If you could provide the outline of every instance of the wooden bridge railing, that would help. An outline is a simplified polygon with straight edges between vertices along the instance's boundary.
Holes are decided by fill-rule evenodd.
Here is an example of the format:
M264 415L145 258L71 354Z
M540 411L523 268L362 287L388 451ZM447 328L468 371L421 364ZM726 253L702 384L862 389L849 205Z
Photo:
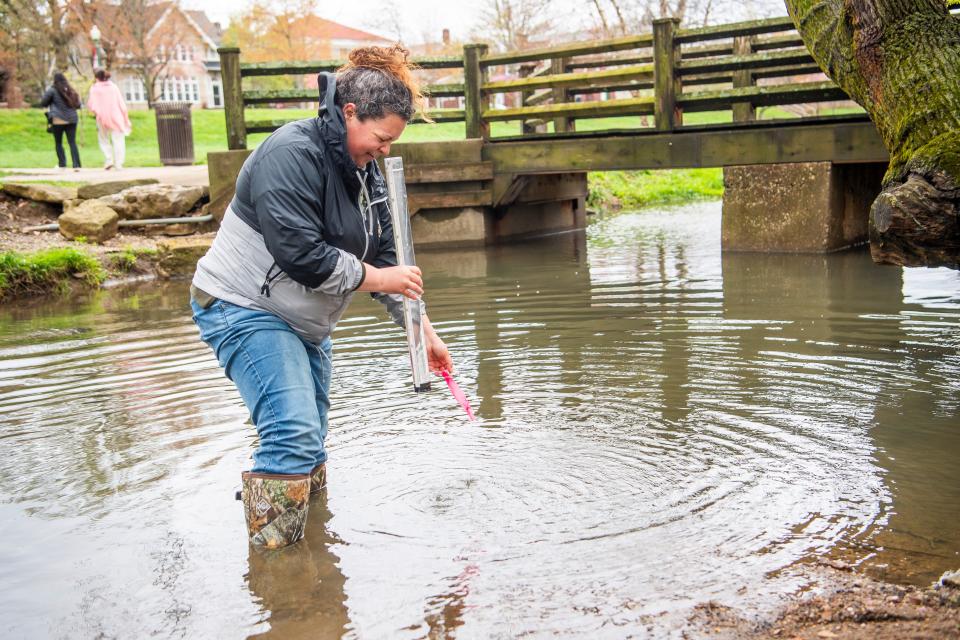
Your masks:
M462 56L414 59L425 70L462 70L463 82L427 85L429 97L452 97L462 101L463 109L433 109L428 114L437 122L464 121L466 137L491 139L490 123L502 121L520 121L522 134L544 133L549 122L557 135L574 130L578 119L653 115L653 127L662 132L682 128L684 112L731 110L734 123L755 119L755 107L846 100L847 96L831 81L793 82L794 77L820 73L787 17L683 30L674 19L655 20L653 32L602 41L584 42L504 54L490 54L484 44L465 44ZM343 62L337 60L296 63L241 63L239 49L222 47L219 51L223 77L229 149L245 149L247 133L274 131L286 121L245 121L244 110L247 105L317 102L316 90L244 91L243 79L261 76L313 74L337 69ZM511 93L517 106L503 106ZM609 97L618 92L628 92L629 97Z
M229 149L246 149L246 138L249 133L271 132L284 124L289 120L247 121L245 117L245 107L249 105L304 103L309 102L318 103L317 88L264 91L243 90L243 79L263 76L316 74L325 71L334 71L347 61L341 60L329 60L297 62L241 63L239 48L219 48L225 100L225 112ZM415 62L423 69L463 69L463 58L456 56L447 57L415 58ZM463 97L465 87L460 84L427 85L426 90L431 97ZM464 121L463 109L441 109L428 112L432 119L437 122Z

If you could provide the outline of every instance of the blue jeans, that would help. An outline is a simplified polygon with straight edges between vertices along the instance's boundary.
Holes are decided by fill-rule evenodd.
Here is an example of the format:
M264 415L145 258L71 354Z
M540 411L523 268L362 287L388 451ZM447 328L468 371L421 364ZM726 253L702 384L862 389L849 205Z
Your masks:
M329 391L332 369L332 344L329 337L318 345L301 338L281 319L270 313L248 309L217 299L205 310L191 300L194 322L199 326L201 339L211 347L226 375L237 387L259 435L259 447L254 454L253 472L280 474L305 474L327 459L324 443L328 429Z

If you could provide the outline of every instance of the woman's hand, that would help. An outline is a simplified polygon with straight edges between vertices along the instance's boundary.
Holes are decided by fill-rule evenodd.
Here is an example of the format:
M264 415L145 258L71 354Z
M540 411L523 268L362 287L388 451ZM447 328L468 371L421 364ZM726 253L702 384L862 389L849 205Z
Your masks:
M423 293L423 283L420 269L415 266L397 266L380 268L364 263L367 274L357 290L401 294L416 301ZM445 343L435 332L428 318L424 315L422 319L427 357L430 370L436 373L445 370L450 373L454 373L453 362Z
M368 264L364 263L366 276L358 288L359 291L375 292L393 294L400 294L411 299L418 299L423 293L423 284L421 270L415 266L397 266L378 268Z
M444 370L452 374L454 370L452 359L446 346L442 339L437 335L427 317L422 315L426 351L428 359L428 366L432 372L437 373Z

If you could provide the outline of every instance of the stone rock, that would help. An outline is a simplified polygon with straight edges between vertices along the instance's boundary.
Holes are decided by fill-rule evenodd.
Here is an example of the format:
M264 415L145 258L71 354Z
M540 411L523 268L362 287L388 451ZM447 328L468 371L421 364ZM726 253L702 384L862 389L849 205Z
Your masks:
M130 187L116 194L103 197L98 200L114 209L122 219L142 219L186 216L204 195L206 191L204 187L161 184Z
M191 235L197 232L200 225L194 224L171 224L169 225L152 225L149 227L144 227L142 233L151 236L182 236Z
M125 180L96 183L82 186L77 189L77 194L80 199L90 199L99 198L115 194L132 187L137 186L150 185L159 183L158 179L148 178L143 179Z
M158 243L158 257L157 268L159 276L164 278L187 277L192 276L199 260L207 251L211 245L213 238L209 236L199 237L172 238Z
M960 589L960 569L946 572L940 577L938 583L940 586L949 588Z
M76 198L74 199L68 199L64 200L62 204L64 213L65 212L75 207L85 201L81 198Z
M88 200L72 208L60 216L58 220L60 234L69 239L74 239L81 236L92 242L101 243L111 238L117 234L119 217L115 211L98 200Z
M33 183L20 183L8 182L3 185L3 190L10 195L39 202L57 204L61 204L66 200L77 198L77 188L73 187L67 187Z

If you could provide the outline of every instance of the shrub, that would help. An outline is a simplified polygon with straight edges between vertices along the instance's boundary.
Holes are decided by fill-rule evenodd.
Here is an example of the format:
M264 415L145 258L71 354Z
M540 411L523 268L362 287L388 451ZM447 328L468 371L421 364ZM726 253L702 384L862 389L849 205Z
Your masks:
M25 254L9 251L0 252L0 300L29 295L36 295L49 292L66 292L71 278L77 278L92 286L97 286L105 279L106 274L96 258L74 247L49 249L31 254Z

